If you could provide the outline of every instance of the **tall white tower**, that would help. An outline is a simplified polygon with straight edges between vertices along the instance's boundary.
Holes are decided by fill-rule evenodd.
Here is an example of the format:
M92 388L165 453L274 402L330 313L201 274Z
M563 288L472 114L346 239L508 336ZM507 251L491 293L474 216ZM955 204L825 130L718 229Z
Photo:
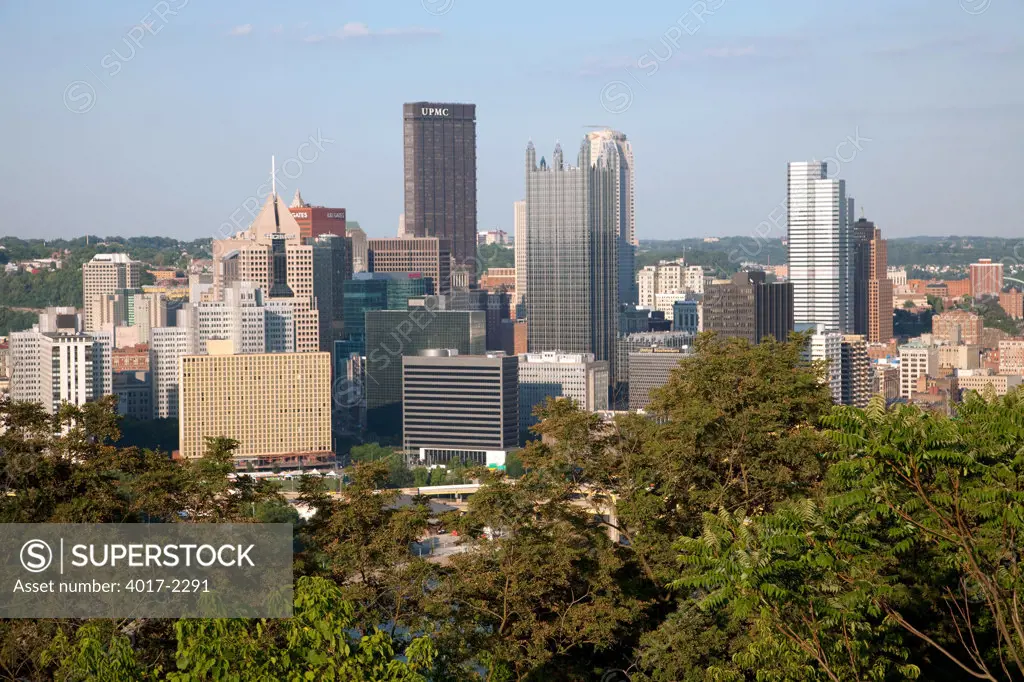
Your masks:
M808 162L791 162L788 166L788 222L789 278L794 288L794 325L821 325L824 330L853 333L853 275L852 238L849 220L845 181L827 178L827 163L812 161Z

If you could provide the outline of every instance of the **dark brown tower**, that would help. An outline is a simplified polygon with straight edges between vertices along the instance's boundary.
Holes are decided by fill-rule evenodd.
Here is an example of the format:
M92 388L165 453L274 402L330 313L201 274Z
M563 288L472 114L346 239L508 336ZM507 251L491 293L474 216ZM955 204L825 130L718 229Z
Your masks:
M404 197L406 231L416 237L436 237L450 240L455 269L468 271L472 282L476 281L477 217L475 104L416 102L405 104L403 113L404 141Z

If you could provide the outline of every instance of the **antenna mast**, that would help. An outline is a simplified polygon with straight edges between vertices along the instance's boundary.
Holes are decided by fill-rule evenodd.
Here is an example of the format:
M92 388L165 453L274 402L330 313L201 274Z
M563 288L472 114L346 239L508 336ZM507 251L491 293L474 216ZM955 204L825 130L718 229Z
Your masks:
M272 193L276 202L277 193L276 192L276 171L275 158L272 154L272 169L271 173L272 183Z

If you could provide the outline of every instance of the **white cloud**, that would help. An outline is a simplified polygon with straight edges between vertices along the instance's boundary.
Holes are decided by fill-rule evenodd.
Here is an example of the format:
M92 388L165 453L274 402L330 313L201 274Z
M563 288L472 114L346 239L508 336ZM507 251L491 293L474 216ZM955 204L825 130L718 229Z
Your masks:
M393 37L428 36L436 36L441 34L439 30L421 27L396 27L380 29L372 29L364 22L348 22L339 29L330 32L329 36L339 40L364 39L372 38ZM319 42L324 36L314 35L305 39L306 42Z
M370 35L370 29L365 23L357 22L348 22L339 31L335 32L336 37L342 38L357 37L364 37Z
M245 24L234 27L230 30L230 35L235 36L245 36L251 33L253 28L252 24Z

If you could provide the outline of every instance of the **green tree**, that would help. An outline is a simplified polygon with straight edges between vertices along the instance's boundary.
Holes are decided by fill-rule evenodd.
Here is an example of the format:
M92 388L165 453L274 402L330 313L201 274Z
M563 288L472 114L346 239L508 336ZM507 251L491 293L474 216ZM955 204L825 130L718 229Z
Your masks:
M887 412L881 398L874 399L867 409L837 408L826 420L840 448L832 457L825 496L787 503L769 514L721 511L705 515L702 532L679 541L683 570L675 587L699 596L701 607L743 623L754 636L733 655L733 672L758 670L759 679L873 680L878 679L1011 680L1024 678L1024 631L1017 616L1023 582L1015 544L1022 529L1024 470L1024 396L1015 393L1001 399L970 396L952 418L905 405Z
M344 595L356 603L358 620L363 628L390 622L393 634L403 627L414 629L422 626L423 600L433 579L431 567L411 551L412 544L426 534L429 509L421 504L397 506L398 492L382 490L388 476L387 463L373 462L356 465L352 473L352 480L340 497L328 496L321 477L304 477L298 500L317 512L298 534L305 548L298 560L303 572L329 578L343 586Z
M565 482L531 470L511 486L501 474L482 469L474 474L488 483L470 499L468 513L456 522L470 549L453 556L434 597L436 622L444 624L437 638L451 660L461 661L463 673L478 663L486 668L487 680L581 679L594 672L592 656L616 645L623 629L637 614L640 608L624 594L615 576L624 566L602 525L596 522L587 507L575 504ZM482 537L487 528L493 537Z
M279 621L232 619L176 621L174 631L177 647L173 670L164 673L160 666L150 667L138 661L127 637L121 635L105 636L97 626L86 623L71 638L61 631L40 658L43 665L57 664L54 680L67 681L135 682L139 681L196 682L219 680L227 682L323 680L365 682L425 682L436 652L428 638L414 639L405 649L400 661L390 636L378 630L363 636L354 633L354 606L343 599L338 587L323 579L301 577L296 583L294 617Z

